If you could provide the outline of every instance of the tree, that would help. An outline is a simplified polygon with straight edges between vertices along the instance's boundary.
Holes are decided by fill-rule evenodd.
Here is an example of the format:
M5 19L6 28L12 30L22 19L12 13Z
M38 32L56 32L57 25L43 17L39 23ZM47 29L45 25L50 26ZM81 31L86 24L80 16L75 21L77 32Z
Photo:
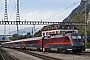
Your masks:
M32 37L31 33L27 33L26 38L31 38Z
M5 37L2 37L2 40L5 40Z
M72 21L70 22L85 22L85 17L84 13L80 13L82 12L78 13L73 17L72 16ZM76 26L80 34L81 33L84 37L85 35L85 26ZM90 22L89 20L87 26L87 35L90 36ZM89 19L90 20L90 16L87 14L87 20ZM89 38L88 41L90 42ZM89 9L90 9L90 8L89 7Z
M17 40L17 36L18 36L18 40L22 39L31 38L32 37L31 33L27 33L26 35L19 35L15 34L11 37L9 38L14 41L15 40Z

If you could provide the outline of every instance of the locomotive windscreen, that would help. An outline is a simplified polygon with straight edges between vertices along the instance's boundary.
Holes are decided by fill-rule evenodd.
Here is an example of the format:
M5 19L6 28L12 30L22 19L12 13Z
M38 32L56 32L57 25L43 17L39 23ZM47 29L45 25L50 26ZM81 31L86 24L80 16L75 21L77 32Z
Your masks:
M72 34L72 38L74 42L82 42L82 38L80 34L76 33L77 34Z

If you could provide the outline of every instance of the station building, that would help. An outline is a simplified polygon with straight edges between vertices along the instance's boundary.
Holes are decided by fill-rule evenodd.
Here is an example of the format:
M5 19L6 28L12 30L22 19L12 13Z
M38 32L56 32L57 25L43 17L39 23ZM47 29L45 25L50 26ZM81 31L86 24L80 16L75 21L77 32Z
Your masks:
M74 32L74 33L78 33L78 30L74 30L68 29L66 30L62 29L58 29L56 30L52 30L46 31L42 31L42 36L49 36L51 34L61 35L62 34Z
M75 32L73 33L78 33L78 32L77 28L73 25L66 25L54 24L55 25L51 25L45 26L34 35L37 36L47 36L51 34L61 35L62 34L70 33Z

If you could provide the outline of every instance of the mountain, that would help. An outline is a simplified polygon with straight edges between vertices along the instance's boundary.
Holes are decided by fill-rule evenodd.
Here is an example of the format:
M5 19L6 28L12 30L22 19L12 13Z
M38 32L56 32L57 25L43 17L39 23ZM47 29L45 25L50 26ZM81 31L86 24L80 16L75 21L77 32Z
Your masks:
M63 20L63 22L70 22L71 21L73 16L78 13L80 12L84 12L85 10L85 1L83 0L81 0L81 2L79 6L72 11L68 17ZM90 9L90 0L86 0L87 13L89 13Z
M84 0L81 0L81 2L80 5L77 8L74 9L68 17L64 19L63 22L85 22L85 1ZM90 36L90 0L86 0L86 20L87 20L87 28L86 28L86 31L85 31L85 26L76 26L77 29L78 29L78 32L82 35L84 36L87 35L87 36ZM85 34L85 32L88 34ZM87 31L87 32L86 31Z
M24 35L30 32L32 35L32 31L33 29L33 34L39 30L39 28L35 28L35 32L34 29L31 27L26 27L28 28L19 29L18 34L20 35ZM10 33L10 35L17 34L17 31L15 30L13 32L12 30L9 34L8 32L8 36Z

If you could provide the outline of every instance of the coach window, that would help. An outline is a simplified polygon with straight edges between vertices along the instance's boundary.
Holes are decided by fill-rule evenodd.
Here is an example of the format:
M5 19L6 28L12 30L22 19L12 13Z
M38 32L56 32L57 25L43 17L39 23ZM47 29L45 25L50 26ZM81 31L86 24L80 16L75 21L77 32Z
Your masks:
M25 44L38 44L38 42L34 41L36 42L32 41L30 42L25 42Z
M27 41L26 40L25 44L31 44L31 42Z
M33 41L32 44L38 44L38 42L37 41Z
M16 44L20 44L20 42L16 42Z

